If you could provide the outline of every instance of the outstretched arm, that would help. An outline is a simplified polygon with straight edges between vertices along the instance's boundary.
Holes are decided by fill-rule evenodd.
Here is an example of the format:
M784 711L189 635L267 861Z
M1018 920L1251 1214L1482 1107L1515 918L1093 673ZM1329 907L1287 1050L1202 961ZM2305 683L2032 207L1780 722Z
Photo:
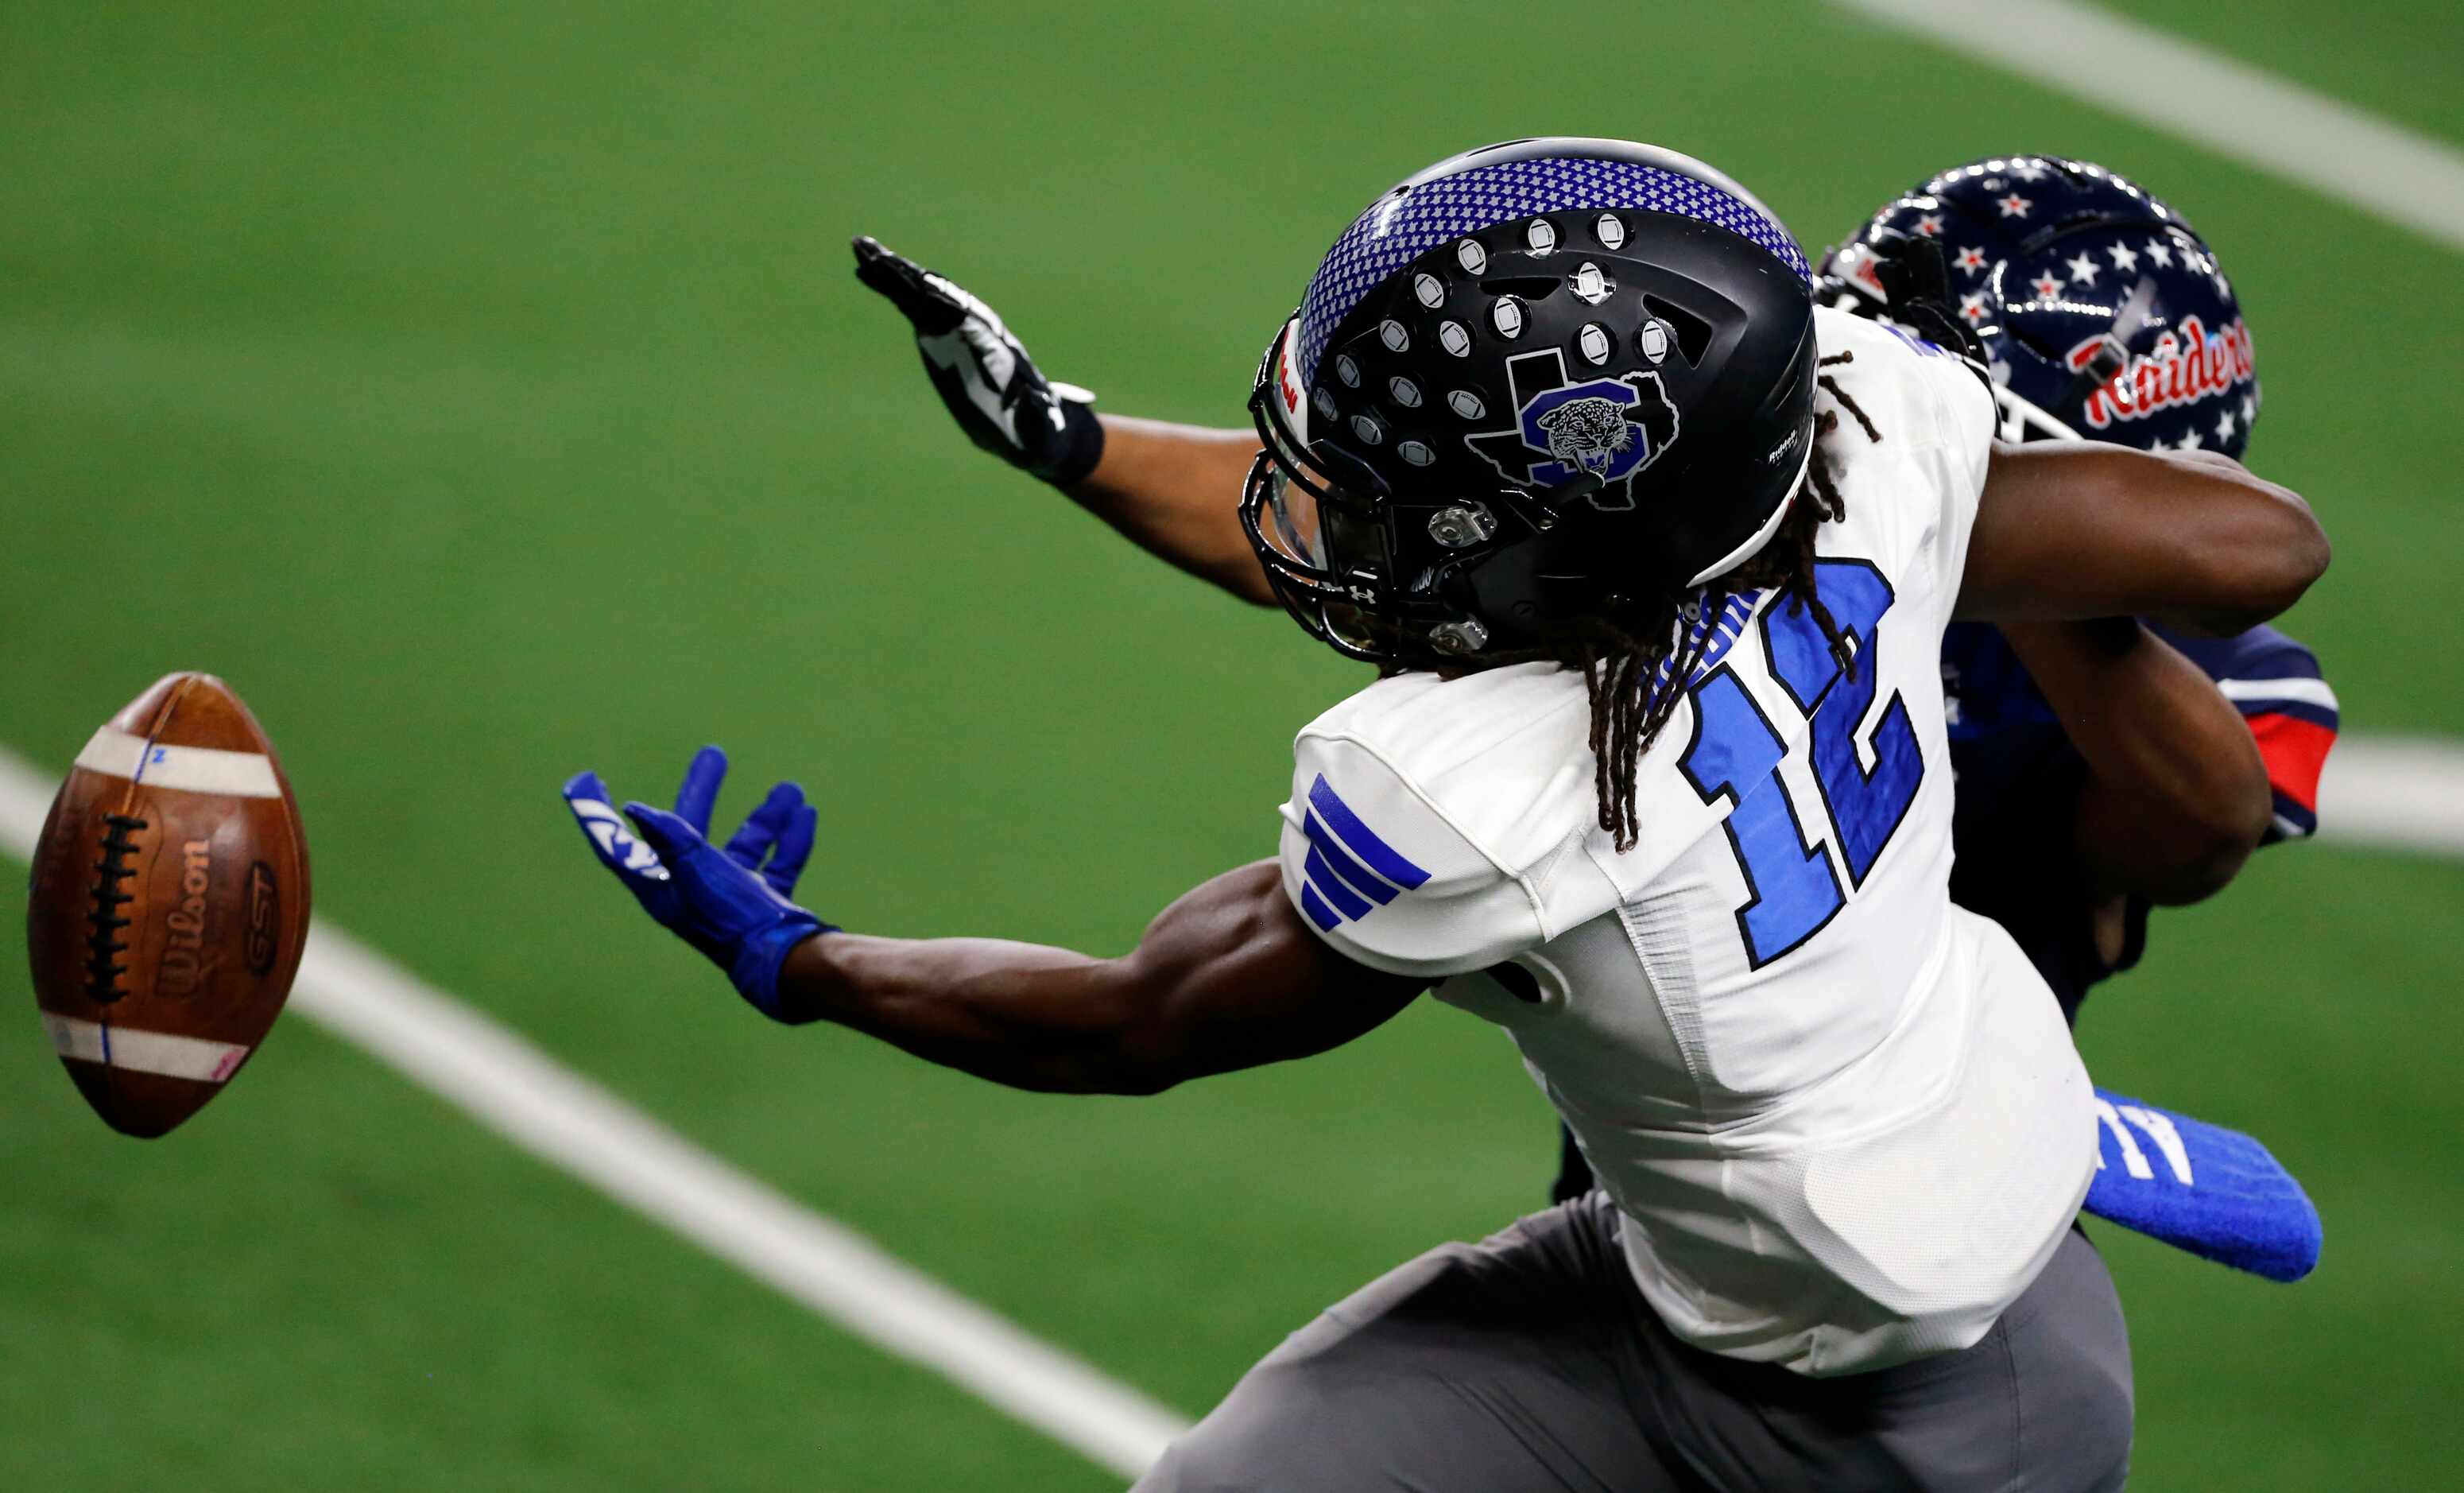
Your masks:
M1152 1093L1192 1078L1308 1056L1346 1043L1385 1021L1419 995L1426 982L1372 970L1343 958L1305 926L1282 889L1277 864L1265 860L1216 877L1171 904L1151 925L1135 950L1119 958L1100 959L1060 949L982 939L903 940L837 933L809 938L789 954L780 983L782 1007L792 1015L828 1020L882 1039L925 1059L1016 1087L1067 1092Z
M2328 565L2327 539L2300 497L2216 454L2149 453L2095 443L2045 442L1994 446L1968 552L1958 616L2004 622L2055 621L2146 615L2186 632L2226 637L2258 625L2292 605Z
M706 747L690 767L673 812L632 801L619 817L595 774L580 774L565 786L565 799L598 856L654 918L720 967L749 1003L783 1023L828 1020L875 1036L929 1060L1015 1087L1047 1091L1154 1093L1187 1079L1315 1054L1361 1036L1405 1007L1429 982L1373 970L1343 957L1306 926L1282 889L1277 864L1264 861L1211 879L1166 908L1129 955L1108 960L1056 948L987 939L902 940L844 933L788 899L813 844L815 815L794 783L780 783L723 847L708 843L708 819L727 765L723 754Z
M1270 606L1276 600L1237 517L1243 480L1259 447L1253 431L1216 429L1093 413L1093 395L1081 387L1047 380L995 311L956 284L865 237L854 241L858 278L909 317L929 377L954 418L978 446L1053 485L1145 550L1244 600Z
M1272 607L1278 602L1237 515L1243 484L1260 446L1255 431L1181 426L1118 415L1100 416L1105 438L1102 455L1086 480L1065 490L1071 498L1147 551L1249 603Z

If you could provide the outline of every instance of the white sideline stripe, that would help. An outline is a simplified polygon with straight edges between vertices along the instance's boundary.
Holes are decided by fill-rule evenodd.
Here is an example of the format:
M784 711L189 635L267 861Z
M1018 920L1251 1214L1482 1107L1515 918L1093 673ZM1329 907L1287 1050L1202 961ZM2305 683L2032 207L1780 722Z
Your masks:
M2418 232L2453 249L2464 250L2464 153L2443 142L2183 39L2093 7L2057 0L1833 0L2063 93L2074 95Z
M2326 842L2464 858L2464 746L2436 737L2368 737L2339 739L2326 759L2320 791L2319 838Z
M2227 679L2218 681L2219 690L2228 699L2237 702L2287 701L2312 705L2331 711L2340 711L2340 703L2332 689L2323 679L2296 677L2271 680Z
M218 1084L226 1080L251 1050L246 1046L172 1034L112 1026L45 1011L41 1019L60 1057L139 1072Z
M149 786L238 797L279 798L282 793L270 760L264 755L201 747L157 744L107 725L99 729L77 758L76 765L103 775L135 780Z
M423 981L330 925L314 927L291 1001L292 1008L389 1065L530 1153L568 1173L879 1348L936 1372L985 1402L1126 1478L1141 1474L1188 1423L1175 1412L927 1277L855 1232L803 1206L681 1136L464 1003ZM58 781L0 748L0 847L21 860L31 857Z

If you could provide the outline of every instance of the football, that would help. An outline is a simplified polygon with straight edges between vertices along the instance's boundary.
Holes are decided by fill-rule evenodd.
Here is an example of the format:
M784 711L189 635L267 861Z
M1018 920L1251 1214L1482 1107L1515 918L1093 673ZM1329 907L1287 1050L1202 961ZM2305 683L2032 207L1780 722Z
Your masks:
M28 946L40 1019L73 1081L96 1112L115 1130L136 1137L156 1138L180 1125L220 1092L254 1053L281 1011L301 956L311 909L308 856L297 806L270 741L247 707L218 677L182 671L161 678L93 735L54 801L36 850L29 906Z

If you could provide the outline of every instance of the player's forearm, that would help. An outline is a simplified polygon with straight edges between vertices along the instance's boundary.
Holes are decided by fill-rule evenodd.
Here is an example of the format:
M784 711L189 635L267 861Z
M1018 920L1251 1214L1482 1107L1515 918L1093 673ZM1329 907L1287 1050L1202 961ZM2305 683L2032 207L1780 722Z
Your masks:
M2260 842L2270 822L2272 800L2264 762L2240 714L2199 668L2132 619L2110 619L2089 623L2005 625L2003 631L2053 707L2090 770L2078 805L2075 842L2083 868L2101 889L2170 905L2196 901L2223 888Z
M1105 435L1102 456L1088 477L1068 490L1073 499L1147 551L1251 603L1272 606L1276 600L1239 520L1238 509L1243 484L1259 446L1254 432L1244 429L1213 429L1105 413L1101 418Z
M808 940L790 953L780 980L782 1003L797 1014L833 1021L891 1043L918 1057L1007 1086L1038 1091L1139 1093L1170 1087L1167 1069L1135 1048L1136 1016L1111 963L1060 948L980 938L911 940L834 933Z
M2258 477L2231 458L2212 452L2192 452L2177 457L2151 500L2179 500L2184 511L2169 524L2168 577L2188 571L2196 577L2174 603L2132 609L2131 615L2149 615L2189 633L2228 638L2263 624L2289 610L2324 573L2332 557L2328 540L2306 501L2291 490Z
M1996 446L1969 547L1957 615L2000 623L2152 615L2181 630L2225 637L2261 624L2292 605L2326 568L2330 552L2323 533L2301 497L2217 455L2153 454L2087 442Z
M1306 927L1282 890L1276 863L1266 860L1217 876L1179 898L1154 920L1132 954L1108 961L1059 949L984 939L899 940L831 933L806 940L789 953L778 985L790 1020L827 1019L881 1039L926 1059L1012 1087L1049 1091L1149 1094L1192 1078L1310 1055L1352 1040L1402 1009L1426 983L1353 965L1336 955Z

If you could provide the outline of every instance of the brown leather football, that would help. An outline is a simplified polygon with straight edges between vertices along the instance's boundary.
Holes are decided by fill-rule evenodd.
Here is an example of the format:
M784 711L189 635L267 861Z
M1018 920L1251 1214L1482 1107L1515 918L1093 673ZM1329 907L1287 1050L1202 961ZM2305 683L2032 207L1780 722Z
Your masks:
M28 930L33 986L46 1030L78 1089L104 1121L121 1132L149 1139L173 1130L218 1093L258 1047L281 1010L300 959L311 911L308 856L296 801L267 737L248 709L219 678L182 671L157 681L90 738L54 802L34 858Z

